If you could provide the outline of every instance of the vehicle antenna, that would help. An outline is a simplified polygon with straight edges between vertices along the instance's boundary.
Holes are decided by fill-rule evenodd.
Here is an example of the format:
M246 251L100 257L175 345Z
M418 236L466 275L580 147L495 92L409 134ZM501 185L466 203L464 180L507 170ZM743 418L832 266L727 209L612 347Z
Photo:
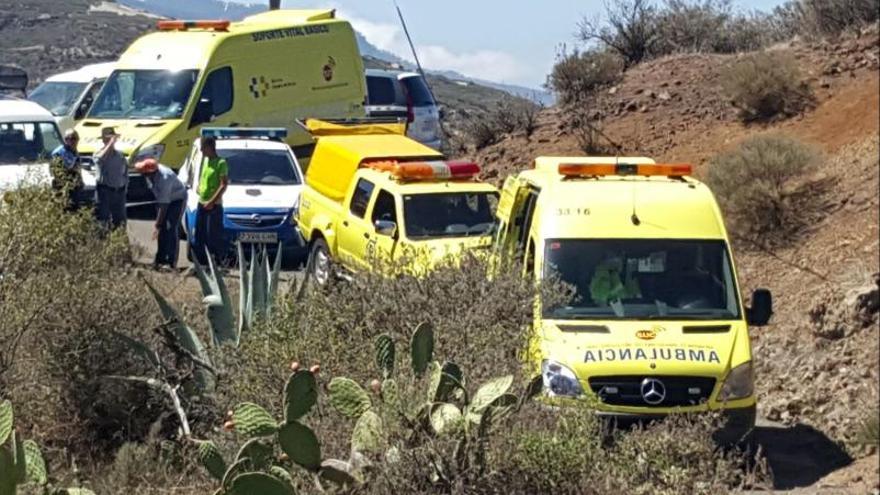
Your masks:
M636 186L636 181L631 181L632 189L632 210L631 219L633 225L638 226L642 223L638 216L636 208L637 199Z
M394 0L393 3L396 10L415 61L418 73L421 75L432 98L435 102L437 101L432 88L421 65L416 51L400 8L396 1ZM444 138L448 136L442 118L438 119L441 132Z

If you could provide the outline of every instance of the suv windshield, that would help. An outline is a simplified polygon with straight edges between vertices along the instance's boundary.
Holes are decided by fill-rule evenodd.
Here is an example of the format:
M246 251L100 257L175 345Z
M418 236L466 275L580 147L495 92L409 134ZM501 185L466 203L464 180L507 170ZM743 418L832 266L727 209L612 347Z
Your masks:
M217 153L228 161L230 184L251 185L299 185L300 181L289 153L283 150L228 149L219 149Z
M129 119L153 119L160 120L181 118L198 75L198 71L194 70L171 71L167 70L115 70L101 90L89 114L90 118Z
M23 123L0 123L0 165L27 163L46 160L54 149L61 144L61 139L54 122L25 122Z
M80 96L87 85L86 83L68 82L44 82L33 91L27 98L39 104L51 112L54 116L67 115Z
M572 319L739 319L739 307L731 264L725 242L718 240L671 240L627 239L571 240L558 239L546 241L544 277L555 276L574 287L575 295L570 305L544 308L545 318Z
M403 196L404 220L407 238L414 239L440 237L461 237L485 235L491 232L494 226L494 215L498 197L495 192L463 192L453 193L412 194Z

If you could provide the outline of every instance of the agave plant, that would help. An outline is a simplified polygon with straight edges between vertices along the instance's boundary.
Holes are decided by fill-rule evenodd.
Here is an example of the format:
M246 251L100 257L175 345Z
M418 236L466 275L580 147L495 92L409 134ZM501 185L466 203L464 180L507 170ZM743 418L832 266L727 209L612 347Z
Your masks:
M32 440L21 440L14 429L14 416L12 404L7 399L0 403L0 495L16 495L19 486L28 485L36 485L42 488L43 493L51 493L59 495L95 495L92 491L82 488L57 489L51 486L47 472L46 465L39 446Z
M393 417L402 418L402 428L410 430L409 441L422 437L442 436L456 440L456 447L451 459L438 457L433 464L433 479L451 486L453 477L475 466L481 474L485 468L485 446L493 426L540 392L542 384L540 377L533 378L520 398L508 392L514 380L512 374L495 378L483 384L473 393L469 393L463 372L454 362L439 363L433 360L434 332L430 324L424 323L415 328L410 341L411 370L417 377L427 375L428 385L424 400L411 411L401 404L396 381L393 377L395 370L396 349L392 337L386 334L378 336L375 341L376 363L383 377L382 381L373 381L381 403L394 413ZM375 404L366 390L353 380L342 377L333 378L328 386L330 405L344 416L356 420L352 437L353 454L376 454L378 450L390 445L383 426L382 408ZM383 456L386 460L395 458L398 446L390 446Z
M294 464L314 475L317 486L322 490L322 483L327 482L340 486L352 486L358 482L356 474L346 462L333 459L322 460L320 445L315 433L300 421L317 402L317 386L314 372L298 369L290 375L283 390L283 404L284 418L279 422L261 406L247 402L236 405L225 428L233 429L248 438L231 463L227 463L217 446L212 441L197 441L199 460L210 475L220 482L220 487L216 493L232 495L295 495L290 469Z
M270 267L268 248L267 244L250 244L250 256L246 258L244 245L239 242L237 246L239 265L240 295L239 334L252 327L257 319L270 317L278 288L279 276L281 265L282 243L278 244L275 258Z
M193 265L203 293L203 302L206 308L206 314L209 322L214 344L218 346L229 343L238 346L240 338L239 329L236 328L231 301L223 276L216 269L212 257L207 255L208 264L205 268L194 257Z

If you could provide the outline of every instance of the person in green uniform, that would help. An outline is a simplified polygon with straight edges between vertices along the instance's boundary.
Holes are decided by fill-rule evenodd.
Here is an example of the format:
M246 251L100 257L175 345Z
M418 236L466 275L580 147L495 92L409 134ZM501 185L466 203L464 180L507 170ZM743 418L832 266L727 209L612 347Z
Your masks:
M623 261L620 257L610 256L597 265L590 283L590 290L592 301L601 306L605 306L615 300L637 297L641 295L638 282L627 273L625 280L620 276L623 271Z
M201 140L202 163L200 169L197 193L199 202L196 214L195 239L193 243L194 257L201 264L207 264L206 249L216 262L222 262L225 252L225 242L223 226L223 214L222 197L228 185L228 165L225 159L218 156L216 149L216 139L212 137L206 137Z

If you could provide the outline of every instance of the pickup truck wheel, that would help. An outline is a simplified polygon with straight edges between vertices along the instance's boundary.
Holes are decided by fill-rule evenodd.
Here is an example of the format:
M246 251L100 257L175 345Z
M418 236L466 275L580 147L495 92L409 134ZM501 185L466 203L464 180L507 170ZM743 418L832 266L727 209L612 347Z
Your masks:
M320 238L315 240L312 246L308 263L309 268L309 275L318 287L325 287L329 285L333 275L333 268L328 246L324 239Z

